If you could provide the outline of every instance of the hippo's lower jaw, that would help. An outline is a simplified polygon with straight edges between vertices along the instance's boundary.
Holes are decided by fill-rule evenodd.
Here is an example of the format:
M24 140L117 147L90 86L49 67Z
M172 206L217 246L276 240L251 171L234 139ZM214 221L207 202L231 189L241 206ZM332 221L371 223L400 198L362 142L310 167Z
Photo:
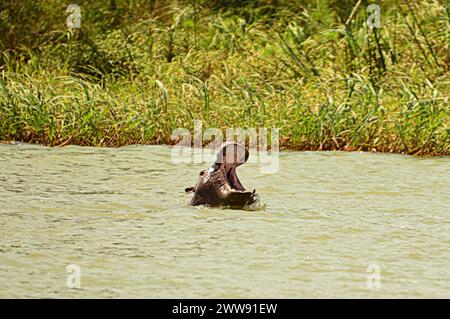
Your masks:
M225 206L237 208L241 208L253 204L258 199L258 195L254 192L247 192L240 183L235 174L229 178L223 169L218 170L213 172L206 170L201 171L199 175L199 179L195 187L186 189L186 192L193 191L194 195L191 201L191 205L195 206L199 205L218 206ZM239 188L239 190L235 189L234 187Z

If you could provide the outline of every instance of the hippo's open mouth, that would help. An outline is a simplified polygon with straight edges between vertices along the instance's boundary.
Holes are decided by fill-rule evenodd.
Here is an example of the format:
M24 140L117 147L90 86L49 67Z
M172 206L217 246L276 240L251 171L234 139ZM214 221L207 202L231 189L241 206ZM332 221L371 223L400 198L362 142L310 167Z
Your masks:
M244 187L239 180L236 171L236 167L235 165L228 169L228 170L225 176L231 188L237 191L245 191L245 189Z
M248 150L242 145L235 143L224 143L217 153L216 160L213 166L200 172L197 184L193 187L189 187L184 190L187 192L194 192L194 196L191 201L191 205L212 205L210 206L222 205L236 207L242 207L254 203L257 197L255 191L251 192L246 192L236 173L237 167L246 162L249 156Z

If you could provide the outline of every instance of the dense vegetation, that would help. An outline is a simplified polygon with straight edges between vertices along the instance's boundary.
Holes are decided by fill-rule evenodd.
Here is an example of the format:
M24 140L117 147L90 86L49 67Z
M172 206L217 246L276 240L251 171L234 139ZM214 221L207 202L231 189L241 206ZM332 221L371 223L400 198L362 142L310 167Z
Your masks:
M450 155L449 56L450 23L448 2L444 0L404 1L381 1L381 29L367 27L369 1L331 0L274 0L122 1L75 1L81 8L81 29L67 29L66 24L68 1L3 0L0 4L0 141L13 140L54 145L78 144L83 145L112 146L140 143L171 143L172 129L179 127L193 128L194 119L202 119L204 127L268 127L280 127L282 147L301 150L336 149L393 152L422 155Z

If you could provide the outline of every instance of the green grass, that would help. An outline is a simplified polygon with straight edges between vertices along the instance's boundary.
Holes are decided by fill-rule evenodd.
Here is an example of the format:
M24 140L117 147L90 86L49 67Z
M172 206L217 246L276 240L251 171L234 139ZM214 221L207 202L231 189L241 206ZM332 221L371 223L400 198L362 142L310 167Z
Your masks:
M224 130L228 127L280 127L281 147L300 150L360 150L425 155L450 155L449 59L449 12L443 1L395 2L382 4L381 28L370 30L365 24L367 3L362 1L351 20L347 18L355 7L331 0L303 1L261 1L244 5L226 5L221 1L179 1L165 6L153 3L116 1L116 8L79 1L82 11L82 30L73 32L64 29L65 1L48 1L39 7L24 5L23 14L47 16L45 24L31 26L26 31L11 27L22 20L20 15L11 22L0 13L0 23L9 31L0 36L0 140L39 143L53 146L70 144L104 146L135 144L173 143L170 138L173 129L183 126L193 131L194 119L201 119L204 127L216 127Z

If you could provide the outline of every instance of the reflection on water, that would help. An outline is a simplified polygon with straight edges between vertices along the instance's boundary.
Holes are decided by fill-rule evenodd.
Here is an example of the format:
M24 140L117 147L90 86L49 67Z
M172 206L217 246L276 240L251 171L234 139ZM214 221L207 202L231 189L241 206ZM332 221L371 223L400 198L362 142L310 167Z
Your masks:
M450 158L417 158L395 155L329 152L281 152L279 173L272 175L261 175L257 164L245 164L238 171L244 185L259 192L266 209L257 212L187 206L190 196L183 193L184 188L196 182L198 171L206 165L175 165L170 162L170 148L163 146L134 146L115 149L105 149L70 146L59 149L28 145L0 145L0 297L298 297L450 297ZM69 289L66 285L68 264L78 265L81 270L81 289ZM371 263L380 267L381 286L378 290L367 287L368 267Z

